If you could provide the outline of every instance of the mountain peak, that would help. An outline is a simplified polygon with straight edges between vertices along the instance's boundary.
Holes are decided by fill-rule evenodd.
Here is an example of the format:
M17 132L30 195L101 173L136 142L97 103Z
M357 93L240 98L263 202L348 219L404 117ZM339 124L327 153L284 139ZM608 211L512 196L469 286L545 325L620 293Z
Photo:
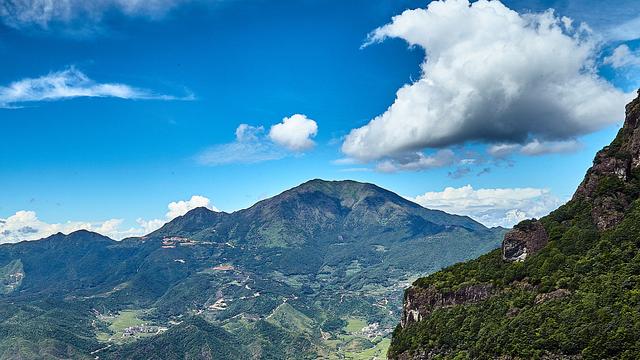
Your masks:
M383 204L393 204L396 209L404 208L405 210L421 208L420 206L390 191L369 183L360 182L352 180L331 180L313 179L296 186L268 199L263 200L246 210L251 211L268 208L273 210L279 207L291 208L292 206L299 209L315 207L322 204L333 208L332 212L352 211L357 207L362 208L377 208Z
M84 229L80 229L69 233L67 236L76 236L89 235L93 235L102 236L101 234L88 230Z
M95 239L102 240L115 241L110 238L99 233L84 229L80 229L66 234L59 232L42 240L78 240L82 241L91 239L91 240Z
M393 192L380 187L374 184L352 180L333 180L313 179L283 192L273 198L277 198L282 195L299 193L314 192L318 191L336 198L340 198L345 206L350 207L356 202L371 196L381 196L399 202L411 207L418 207L420 206L405 199Z
M248 208L231 213L214 212L205 208L194 209L164 225L161 229L148 235L153 237L178 235L195 237L220 238L221 234L232 234L246 233L249 238L271 243L289 243L281 239L298 239L292 242L300 241L302 234L312 237L331 229L345 228L376 229L383 232L386 227L406 227L411 234L420 232L429 233L455 227L464 228L471 231L488 231L486 227L468 217L453 215L437 210L427 209L396 194L372 184L348 180L329 181L320 179L312 179L270 198L262 200Z
M188 214L192 216L199 215L207 216L213 214L217 213L217 212L203 206L199 207L197 207L188 211L183 216L187 215Z
M380 188L373 184L355 181L356 180L328 180L320 179L316 178L305 182L291 189L292 190L310 190L331 191L347 189L355 190L369 188L377 188L382 190L384 189Z
M197 207L189 211L183 215L173 219L165 224L159 229L147 235L148 236L158 236L175 235L184 232L191 232L208 227L216 223L225 216L230 214L223 212L217 212L205 207Z

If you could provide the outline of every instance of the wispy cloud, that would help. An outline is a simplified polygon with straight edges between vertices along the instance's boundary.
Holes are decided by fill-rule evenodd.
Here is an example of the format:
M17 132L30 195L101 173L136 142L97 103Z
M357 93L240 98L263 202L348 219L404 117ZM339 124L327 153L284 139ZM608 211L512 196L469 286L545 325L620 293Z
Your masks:
M75 67L71 67L65 70L50 73L41 77L18 80L5 86L0 86L0 108L19 108L28 103L47 101L55 101L83 97L110 97L124 99L159 100L190 100L194 98L192 94L182 97L158 94L148 90L119 83L97 83Z
M632 51L627 44L623 44L614 49L612 54L604 59L604 64L610 65L616 69L627 67L640 67L640 51Z
M234 142L216 145L203 151L195 157L197 162L204 165L220 165L238 163L253 163L281 159L292 154L300 154L312 148L315 144L312 139L317 133L318 127L315 121L301 114L295 114L290 117L285 117L282 122L271 126L270 131L267 135L263 126L253 126L246 124L239 125L235 132L236 138Z
M87 26L87 24L98 23L109 13L118 13L132 17L142 17L152 19L158 19L177 6L192 0L82 0L3 0L0 4L0 19L4 24L16 28L21 28L35 26L47 29L56 24L63 24L67 25L78 22L77 26Z
M637 17L612 27L608 29L605 33L606 37L610 40L615 41L627 41L634 40L640 38L640 16ZM636 2L635 2L638 7L637 0Z
M376 171L385 172L412 171L418 171L444 167L453 165L457 162L457 158L454 152L448 149L440 150L431 155L426 155L421 152L409 153L403 156L395 156L386 160L379 162L376 167Z
M580 150L583 146L578 140L556 141L540 141L534 138L533 140L523 145L517 144L500 144L492 145L487 148L487 152L492 156L496 158L504 158L516 153L531 156L537 156L550 154L571 153Z
M344 172L370 172L374 170L372 168L364 167L353 167L351 168L344 168L339 170L339 171Z
M237 163L254 163L280 159L286 156L286 152L267 139L264 133L264 127L260 126L251 126L247 124L240 124L236 130L236 138L234 142L216 145L205 150L196 156L197 162L203 165L221 165Z

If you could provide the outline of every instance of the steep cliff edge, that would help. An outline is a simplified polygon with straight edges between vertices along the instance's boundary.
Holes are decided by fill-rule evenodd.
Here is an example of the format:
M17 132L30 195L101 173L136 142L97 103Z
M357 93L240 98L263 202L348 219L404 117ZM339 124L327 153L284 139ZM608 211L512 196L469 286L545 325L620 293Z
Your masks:
M638 198L637 180L640 163L640 112L640 97L627 105L625 123L612 143L601 150L596 154L593 166L588 170L584 179L573 196L573 200L579 201L583 200L592 203L591 215L594 223L600 231L612 228L621 222L625 213L630 207L632 202Z
M511 261L524 261L528 256L536 253L547 245L549 239L546 230L540 221L533 219L534 220L523 221L517 225L505 235L501 248L504 260Z
M593 165L569 202L540 220L525 220L505 235L502 248L472 261L455 265L425 278L418 279L405 293L402 320L394 332L389 359L573 359L640 358L640 275L640 122L640 96L626 106L626 121L611 144L597 153Z
M413 323L418 322L429 315L435 309L467 304L481 301L487 299L492 295L494 288L491 284L474 284L452 291L441 291L432 286L426 287L411 287L406 291L401 322L401 326L405 327Z

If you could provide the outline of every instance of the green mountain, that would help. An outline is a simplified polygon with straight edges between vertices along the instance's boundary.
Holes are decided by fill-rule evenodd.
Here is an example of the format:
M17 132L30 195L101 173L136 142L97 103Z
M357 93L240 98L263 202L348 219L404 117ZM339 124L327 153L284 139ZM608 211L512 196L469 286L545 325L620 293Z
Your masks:
M472 261L455 265L429 276L416 280L405 294L402 322L395 329L388 357L393 359L640 359L640 228L640 97L627 105L625 123L612 143L597 153L593 165L570 201L544 218L524 221L505 235L502 248Z
M427 209L374 185L355 182L313 180L235 213L214 212L204 208L194 209L147 236L116 241L87 231L55 235L43 240L0 246L0 359L81 358L235 359L332 358L384 356L393 326L400 315L402 290L411 280L451 264L478 256L497 247L505 229L489 229L469 218Z

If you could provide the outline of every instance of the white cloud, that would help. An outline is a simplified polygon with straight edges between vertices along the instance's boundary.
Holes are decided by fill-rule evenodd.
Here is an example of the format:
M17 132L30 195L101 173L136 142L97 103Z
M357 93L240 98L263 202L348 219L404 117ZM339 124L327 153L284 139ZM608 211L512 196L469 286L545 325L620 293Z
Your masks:
M529 188L514 188L474 189L470 184L459 188L448 187L440 192L429 192L409 199L427 208L441 210L454 214L467 215L488 226L497 226L510 227L522 220L529 218L539 218L546 215L563 203L547 189Z
M260 126L256 127L245 124L240 124L236 130L236 139L234 142L217 145L203 151L195 157L198 163L205 165L220 165L238 163L255 163L265 161L281 159L288 154L270 141L264 134L264 127Z
M353 167L351 168L344 168L339 170L339 171L344 172L369 172L373 170L371 168L363 167Z
M519 153L523 155L534 156L562 153L569 153L577 151L582 148L582 144L576 140L556 141L540 141L535 139L523 145L517 144L498 144L492 145L487 148L487 152L491 155L497 158L504 158L515 153Z
M0 3L0 18L5 24L13 27L20 28L34 25L46 28L55 23L71 23L76 21L87 22L100 22L107 13L114 11L128 16L152 18L159 18L175 7L183 3L189 2L189 0L69 0L5 0Z
M361 128L352 130L343 143L342 150L348 156L368 161L377 160L427 148L439 148L476 141L492 144L507 143L525 143L534 138L542 142L570 140L623 119L625 103L634 95L622 93L596 73L595 59L600 45L586 26L575 26L567 19L557 17L551 11L521 15L497 1L480 0L471 4L466 0L431 1L427 9L408 10L393 18L392 22L372 32L367 44L378 42L390 37L403 39L411 45L423 48L426 54L420 79L399 89L394 102L386 111Z
M612 40L626 41L633 40L640 38L640 16L637 17L617 25L607 30L606 34L609 39ZM636 7L638 6L638 2L634 0ZM638 14L638 9L635 9L635 14ZM615 8L619 4L616 4ZM631 11L630 14L634 14Z
M253 126L246 124L240 124L235 131L236 138L234 142L217 145L203 151L196 156L196 161L204 165L220 165L238 163L253 163L281 159L288 156L290 152L301 153L312 148L315 143L310 139L317 134L318 127L316 122L299 113L289 117L285 117L282 122L271 126L269 134L265 134L264 126Z
M290 117L285 117L282 122L271 126L269 133L269 138L276 143L292 151L303 151L312 148L315 144L311 138L317 134L318 128L317 123L313 120L302 114L295 114Z
M604 59L604 63L610 65L616 69L624 67L635 66L640 66L640 52L631 50L628 45L624 44L614 49L613 53L609 56Z
M146 220L140 217L136 220L138 227L127 230L127 236L141 236L152 232L162 227L165 223L185 214L189 211L199 207L203 207L216 212L221 211L212 204L209 198L199 195L194 195L188 200L183 200L171 202L167 206L168 211L165 215L165 219L158 219ZM113 237L119 239L123 237Z
M168 204L165 219L159 219L145 220L141 218L136 220L137 226L125 228L123 219L111 219L104 221L70 221L63 223L48 223L40 220L35 211L19 211L5 219L0 218L0 244L41 239L60 232L67 234L82 229L96 232L116 240L136 236L142 236L156 230L169 221L197 207L205 207L213 211L220 211L212 205L210 199L195 194L189 200L172 202Z
M146 220L142 218L138 218L135 223L139 224L137 228L133 228L129 231L133 234L127 236L141 236L152 232L158 229L164 225L168 221L166 220L158 219ZM114 237L114 239L119 239L118 237Z
M89 78L83 73L72 66L66 70L55 72L36 78L28 78L17 81L5 86L0 86L0 108L15 108L29 102L52 101L83 97L112 97L124 99L189 100L191 96L180 98L173 96L155 94L147 90L118 83L97 83Z
M79 230L84 229L114 236L119 233L119 228L122 223L122 219L112 219L102 222L71 221L63 223L47 223L40 220L34 211L19 211L5 219L0 219L0 243L13 243L26 240L33 240L43 238L59 232L68 233Z
M376 167L376 171L386 172L409 171L417 171L436 168L439 168L455 164L457 160L456 156L453 151L447 149L436 151L435 154L427 156L420 152L405 155L401 157L397 157L379 162Z
M526 155L530 155L534 156L547 154L558 153L570 153L579 150L582 146L579 142L575 140L559 141L541 142L535 139L522 147L521 152Z
M262 126L255 127L247 124L240 124L235 131L236 139L239 142L257 141L260 134L264 132L264 127Z
M496 144L488 147L487 152L491 155L497 158L501 158L506 157L516 152L522 148L522 146L518 144Z
M183 201L171 202L168 206L169 211L166 214L167 221L183 215L189 211L196 208L200 207L204 207L209 209L213 211L219 212L219 210L213 206L208 198L197 195L193 195L190 200Z
M344 157L346 158L342 158L336 159L331 161L332 164L337 165L351 165L362 164L361 162L356 159L352 158L348 158Z

